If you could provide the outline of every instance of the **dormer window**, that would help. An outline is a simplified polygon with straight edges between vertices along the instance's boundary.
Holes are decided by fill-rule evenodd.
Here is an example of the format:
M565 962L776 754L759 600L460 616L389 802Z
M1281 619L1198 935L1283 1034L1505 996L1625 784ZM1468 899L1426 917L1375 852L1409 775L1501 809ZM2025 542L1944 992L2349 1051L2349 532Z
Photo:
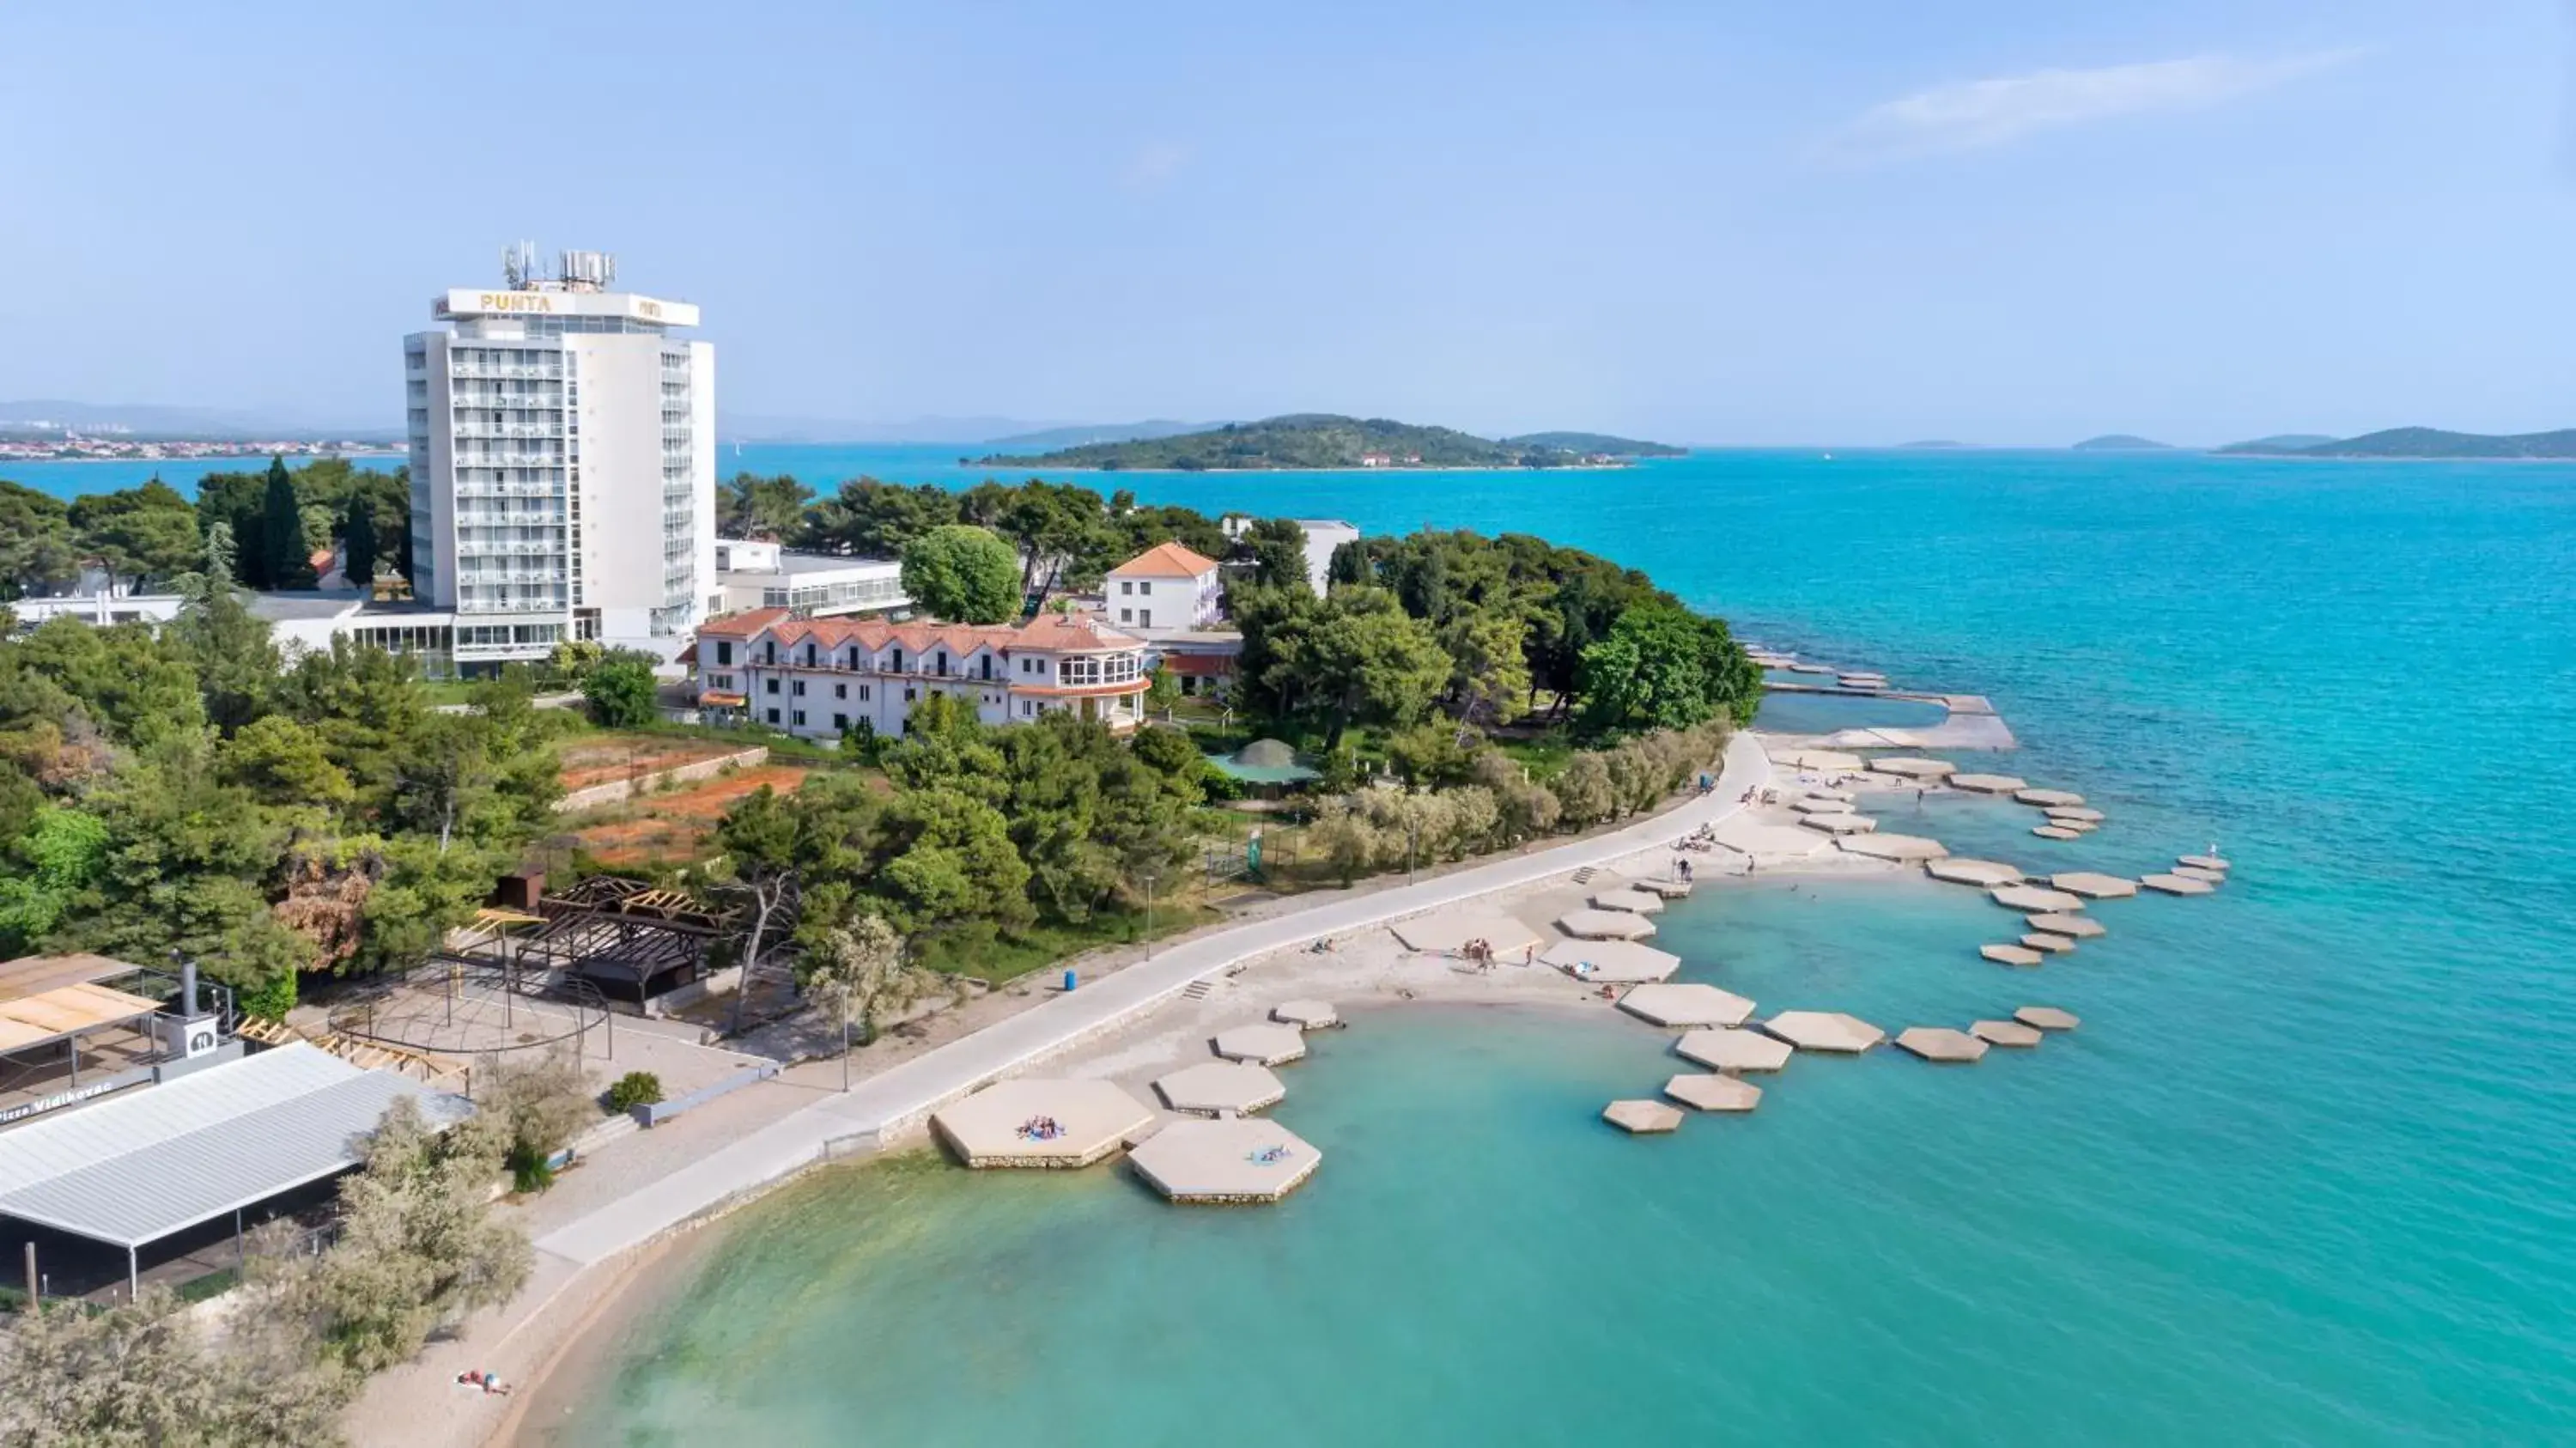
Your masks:
M891 671L899 673L904 670L904 656L901 648L897 647L891 651L891 660L890 667Z

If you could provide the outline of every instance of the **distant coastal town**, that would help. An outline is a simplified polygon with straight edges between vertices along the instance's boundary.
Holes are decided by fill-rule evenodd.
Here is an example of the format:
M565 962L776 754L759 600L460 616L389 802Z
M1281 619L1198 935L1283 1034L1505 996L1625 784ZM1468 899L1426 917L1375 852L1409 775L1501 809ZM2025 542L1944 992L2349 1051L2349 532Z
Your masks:
M402 456L403 450L384 443L352 439L276 438L166 438L66 433L58 435L0 435L0 462L31 461L142 461L267 456L321 457Z

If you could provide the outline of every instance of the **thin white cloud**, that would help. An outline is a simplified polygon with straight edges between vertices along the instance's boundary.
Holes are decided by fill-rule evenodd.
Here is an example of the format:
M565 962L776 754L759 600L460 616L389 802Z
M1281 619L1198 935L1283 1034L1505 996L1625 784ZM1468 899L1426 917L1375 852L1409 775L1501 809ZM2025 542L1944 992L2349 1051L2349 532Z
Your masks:
M1872 107L1828 140L1822 150L1831 160L1866 161L1986 149L2042 132L2128 116L2201 109L2267 90L2352 59L2360 51L2345 49L2266 59L2219 55L2091 69L2052 69L1930 88Z
M1141 147L1127 162L1121 174L1122 183L1131 191L1146 192L1159 189L1170 181L1193 158L1193 150L1186 145L1168 141L1156 141Z

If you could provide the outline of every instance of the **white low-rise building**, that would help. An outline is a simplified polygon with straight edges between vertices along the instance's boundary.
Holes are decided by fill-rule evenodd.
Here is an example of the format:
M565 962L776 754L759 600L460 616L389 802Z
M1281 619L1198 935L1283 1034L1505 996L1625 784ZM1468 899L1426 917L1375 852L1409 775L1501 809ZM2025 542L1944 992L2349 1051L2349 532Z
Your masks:
M1220 565L1177 542L1167 542L1150 549L1109 572L1104 584L1104 600L1110 619L1121 627L1176 629L1201 628L1221 618L1224 609Z
M1140 724L1147 687L1143 642L1087 617L1046 614L1016 627L890 622L875 618L810 619L774 607L715 621L699 628L695 652L700 710L712 715L737 712L756 723L805 738L834 739L865 724L878 734L901 735L916 703L933 692L965 697L986 724L1031 722L1047 712L1069 712L1124 733Z

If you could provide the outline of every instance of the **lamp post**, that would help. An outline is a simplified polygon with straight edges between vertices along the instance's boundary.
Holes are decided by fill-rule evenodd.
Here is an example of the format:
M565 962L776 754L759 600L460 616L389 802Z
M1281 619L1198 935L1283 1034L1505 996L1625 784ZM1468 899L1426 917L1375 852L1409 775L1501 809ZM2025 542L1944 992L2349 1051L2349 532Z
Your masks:
M1147 894L1145 934L1145 959L1149 964L1152 959L1154 934L1153 929L1155 891L1158 880L1158 872L1149 869L1144 875Z

